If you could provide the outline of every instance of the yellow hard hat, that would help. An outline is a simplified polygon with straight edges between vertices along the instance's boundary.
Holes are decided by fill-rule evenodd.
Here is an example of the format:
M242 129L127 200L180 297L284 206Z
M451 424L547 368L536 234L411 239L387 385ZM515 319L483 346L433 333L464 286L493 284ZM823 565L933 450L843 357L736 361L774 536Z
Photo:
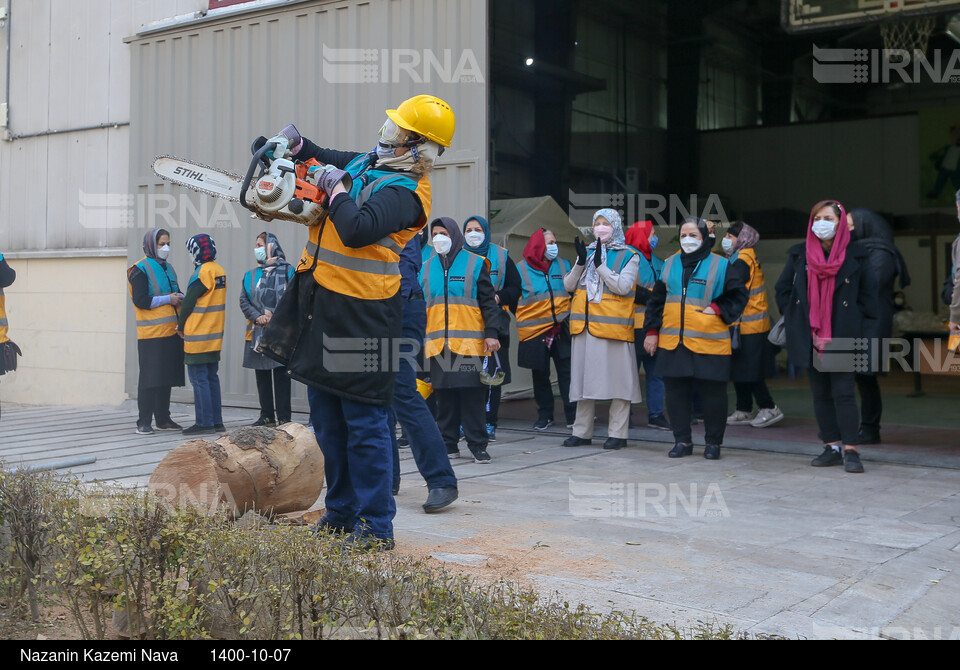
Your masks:
M424 399L426 399L433 393L432 385L427 383L420 379L417 379L416 384L417 386L417 390Z
M417 133L445 147L450 147L455 129L455 116L451 107L444 101L434 96L428 95L418 95L402 102L397 109L386 110L387 116L400 127Z

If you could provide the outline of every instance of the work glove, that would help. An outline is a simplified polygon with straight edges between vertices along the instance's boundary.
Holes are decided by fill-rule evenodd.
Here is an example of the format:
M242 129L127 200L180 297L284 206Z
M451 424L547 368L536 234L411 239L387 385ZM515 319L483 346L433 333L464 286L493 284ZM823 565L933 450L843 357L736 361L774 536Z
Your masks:
M576 264L578 265L585 266L586 262L587 250L585 243L577 236L574 241L574 245L577 252L578 256Z
M275 157L284 158L296 155L302 146L302 138L296 128L292 123L285 127L276 135L267 142L272 143L278 143L276 149L267 152L266 157L273 161Z
M336 168L335 166L327 164L321 168L317 177L317 186L331 197L334 189L347 175L346 171Z
M593 258L595 267L598 268L603 264L603 248L602 244L598 241L595 249Z

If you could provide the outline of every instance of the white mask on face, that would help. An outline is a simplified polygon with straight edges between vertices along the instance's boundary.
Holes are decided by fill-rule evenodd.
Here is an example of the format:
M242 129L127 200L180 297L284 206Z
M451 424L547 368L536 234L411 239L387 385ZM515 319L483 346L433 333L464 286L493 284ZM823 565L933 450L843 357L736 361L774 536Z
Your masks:
M833 239L836 235L837 223L827 220L821 219L813 222L812 229L815 236L822 240L827 241Z
M733 241L725 237L721 242L722 248L727 255L731 253L734 245Z
M162 260L166 261L170 253L170 249L169 245L165 245L157 250L157 257Z
M612 235L613 230L612 226L600 224L594 227L594 234L597 239L601 242L607 242Z
M467 245L473 248L479 247L483 242L485 237L484 233L480 231L473 231L465 234L465 238Z
M448 254L452 246L452 241L450 237L438 234L433 237L433 246L435 250L439 255L444 256Z
M703 241L694 237L683 237L679 242L684 253L691 253L699 249L702 245Z
M557 258L558 254L558 244L546 244L545 259L548 260L553 260Z

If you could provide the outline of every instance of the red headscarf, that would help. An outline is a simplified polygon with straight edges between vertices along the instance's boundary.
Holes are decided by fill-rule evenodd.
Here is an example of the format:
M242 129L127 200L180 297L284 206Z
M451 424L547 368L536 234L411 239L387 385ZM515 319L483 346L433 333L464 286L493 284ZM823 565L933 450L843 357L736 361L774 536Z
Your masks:
M546 274L549 268L550 262L545 259L546 246L543 229L541 228L534 232L531 236L523 251L523 256L529 266Z
M807 262L808 298L810 309L810 323L814 346L819 350L832 339L832 313L836 276L845 259L847 248L851 240L851 234L849 230L844 207L837 201L826 200L819 203L812 208L806 239L806 258ZM820 239L812 232L813 218L819 210L834 202L840 207L840 219L829 258L825 255Z
M625 239L627 244L635 248L641 252L647 260L650 260L652 252L649 240L653 227L652 221L647 220L635 222L626 232Z

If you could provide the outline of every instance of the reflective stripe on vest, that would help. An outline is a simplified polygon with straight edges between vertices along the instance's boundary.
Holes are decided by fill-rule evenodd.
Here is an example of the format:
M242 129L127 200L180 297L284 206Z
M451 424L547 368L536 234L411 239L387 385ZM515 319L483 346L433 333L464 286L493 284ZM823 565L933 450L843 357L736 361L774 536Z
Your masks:
M154 339L175 336L178 320L177 309L168 304L154 309L141 309L134 304L138 340ZM165 267L154 259L145 257L132 266L128 272L135 267L141 271L147 279L149 296L151 298L180 292L177 276L173 267L167 263ZM129 287L131 298L133 294L132 284Z
M253 305L253 293L263 274L263 268L258 267L256 270L250 270L245 274L243 282L243 289L246 293L248 301ZM246 324L245 341L252 342L252 337L254 325L252 321L248 320Z
M5 309L5 297L3 289L0 287L0 343L3 343L9 340L8 335L8 321Z
M553 260L548 269L546 274L530 267L525 259L517 267L522 282L522 293L516 312L518 334L520 341L527 341L549 332L556 324L568 319L570 312L570 296L563 286L563 278L570 270L570 262L559 258Z
M640 258L639 265L637 287L645 289L652 290L660 276L660 271L662 268L662 262L655 256L651 254L651 259L649 260L641 254L638 254ZM642 329L645 317L645 309L647 307L643 304L635 303L634 314L635 321L634 325L635 329Z
M385 186L399 186L414 191L421 202L424 214L413 226L391 234L372 244L359 248L347 247L342 241L331 219L310 228L310 237L297 268L298 273L312 269L317 283L336 293L366 300L384 300L396 295L400 289L399 257L406 243L416 235L426 222L431 208L431 185L428 177L369 168L369 154L356 157L345 169L355 179L349 195L361 205Z
M702 310L711 305L723 292L729 261L715 254L710 254L696 266L685 288L682 283L683 269L679 253L667 259L662 272L662 278L667 290L667 297L663 315L663 324L660 330L659 348L674 350L681 344L694 353L719 355L728 355L732 353L729 327L719 315L705 315Z
M755 250L751 248L739 251L730 258L731 264L739 259L745 262L750 267L750 276L747 286L749 297L748 302L739 321L741 334L757 334L771 331L771 321L769 316L764 274L756 257Z
M211 261L201 265L198 270L191 279L190 285L198 278L208 290L197 301L195 308L187 319L184 328L184 350L188 355L221 351L225 321L227 284L225 270L215 262Z
M477 298L477 282L483 266L483 258L462 249L457 255L448 271L444 271L440 257L434 255L421 267L421 283L427 305L427 321L424 356L428 358L442 354L445 342L451 352L466 356L481 356L484 352L483 344L485 323Z
M608 289L603 281L603 292L600 303L589 303L586 289L578 286L571 301L570 332L574 335L582 333L586 325L590 334L599 338L633 342L635 326L634 300L636 292L635 287L625 296L617 295ZM620 274L636 253L629 249L607 251L606 266L615 272ZM588 263L592 263L593 259L588 259Z

